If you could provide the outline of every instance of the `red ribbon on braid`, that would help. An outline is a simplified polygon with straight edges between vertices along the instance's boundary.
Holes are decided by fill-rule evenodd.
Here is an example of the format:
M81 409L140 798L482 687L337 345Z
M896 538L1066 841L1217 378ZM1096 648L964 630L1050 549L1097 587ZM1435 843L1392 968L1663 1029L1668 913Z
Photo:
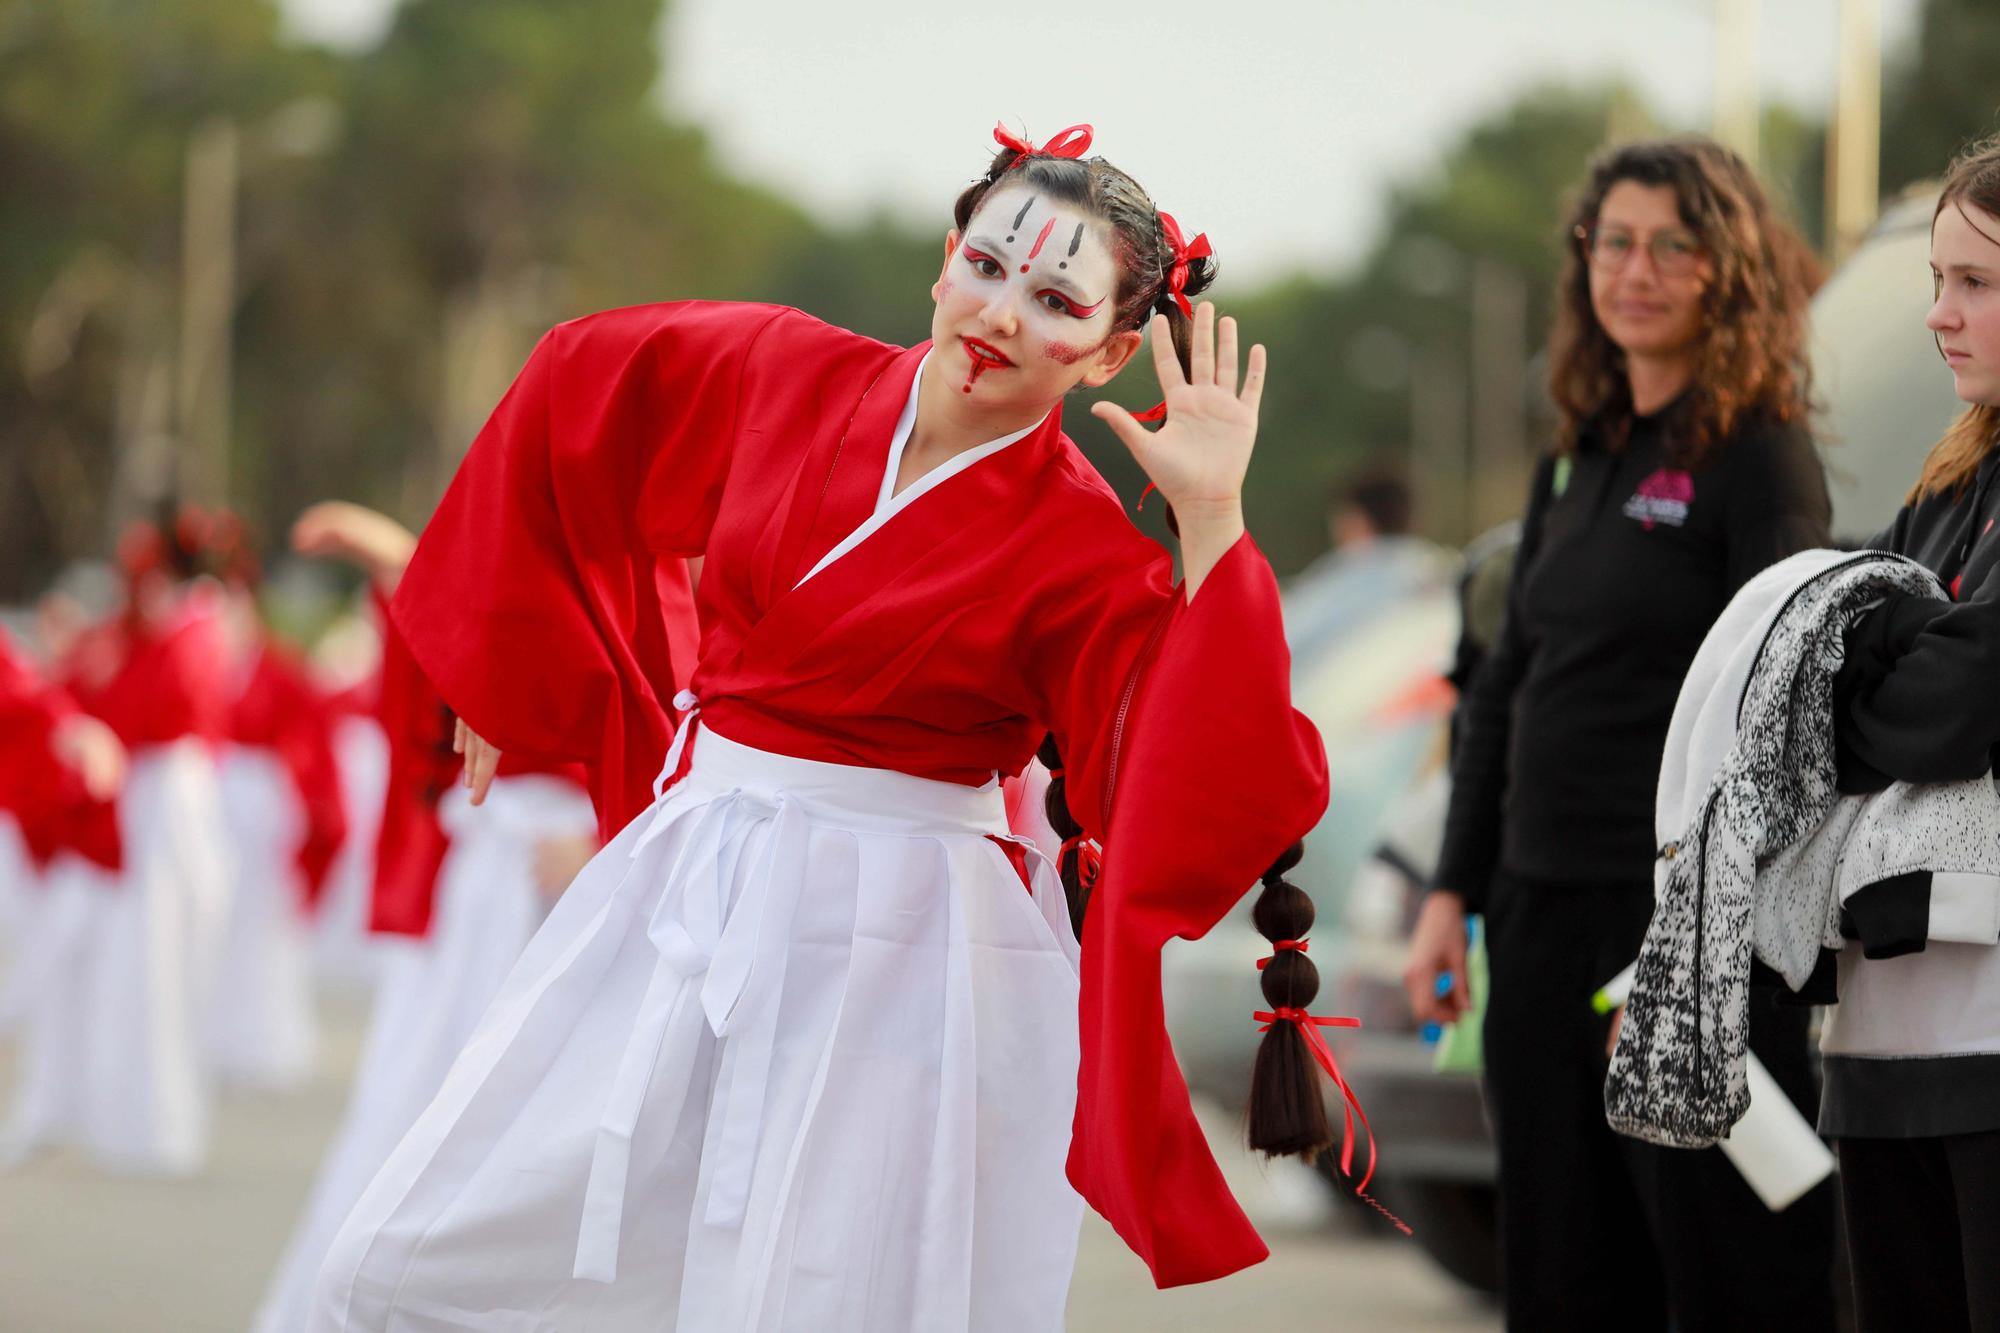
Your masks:
M1270 963L1275 961L1278 953L1288 951L1309 952L1309 942L1305 940L1287 940L1273 941L1273 954L1257 961L1258 970L1263 971Z
M1085 888L1093 887L1101 871L1102 852L1100 846L1086 833L1081 833L1064 841L1060 846L1057 860L1059 865L1064 856L1073 850L1077 852L1079 882Z
M1002 146L1014 150L1018 155L1008 169L1013 169L1031 156L1047 156L1077 160L1090 148L1093 137L1093 127L1087 123L1066 127L1039 148L1023 136L1013 134L1002 122L996 125L993 138Z
M1280 1023L1290 1023L1300 1032L1313 1059L1340 1091L1349 1124L1340 1145L1340 1175L1354 1180L1354 1121L1359 1118L1364 1135L1368 1135L1368 1172L1353 1192L1368 1198L1368 1181L1372 1181L1376 1164L1374 1133L1360 1099L1340 1072L1340 1063L1320 1033L1321 1027L1361 1027L1361 1019L1327 1019L1281 1004L1276 1011L1261 1011L1251 1016L1264 1026L1257 1030L1264 1034ZM1409 1228L1383 1208L1382 1212L1408 1235Z
M1165 278L1166 295L1170 295L1185 316L1192 319L1194 308L1184 293L1189 277L1190 264L1193 260L1212 256L1213 250L1206 233L1198 234L1191 244L1186 240L1179 224L1171 214L1161 211L1159 215L1174 260Z

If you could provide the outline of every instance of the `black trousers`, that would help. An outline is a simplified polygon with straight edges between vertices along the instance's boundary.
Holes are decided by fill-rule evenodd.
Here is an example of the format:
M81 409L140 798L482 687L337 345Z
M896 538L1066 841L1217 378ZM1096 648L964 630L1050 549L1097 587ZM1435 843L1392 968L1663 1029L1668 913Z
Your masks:
M1859 1330L1864 1333L2000 1331L2000 1131L1913 1139L1840 1139L1836 1143Z
M1524 1333L1606 1329L1825 1333L1834 1328L1834 1201L1832 1183L1826 1181L1781 1213L1770 1213L1718 1149L1691 1151L1649 1145L1612 1132L1602 1108L1609 1020L1591 1011L1589 997L1636 956L1654 903L1650 884L1576 886L1534 883L1502 875L1485 912L1491 987L1483 1032L1487 1099L1498 1149L1500 1227L1507 1328ZM1808 1009L1776 1005L1774 995L1754 990L1750 1046L1808 1118L1816 1114L1817 1091L1807 1043Z

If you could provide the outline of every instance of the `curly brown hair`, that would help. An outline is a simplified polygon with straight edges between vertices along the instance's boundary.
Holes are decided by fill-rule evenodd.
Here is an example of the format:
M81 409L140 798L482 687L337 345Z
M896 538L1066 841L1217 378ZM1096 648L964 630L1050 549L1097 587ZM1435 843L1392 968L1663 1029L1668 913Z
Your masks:
M1678 461L1692 468L1751 418L1786 424L1807 414L1810 392L1806 317L1808 300L1822 278L1818 261L1797 231L1775 214L1752 171L1738 155L1706 138L1691 136L1622 145L1598 156L1563 225L1568 257L1559 281L1550 351L1550 389L1559 414L1555 452L1571 454L1585 434L1595 432L1613 451L1624 448L1634 414L1623 352L1607 335L1592 310L1588 260L1575 236L1595 222L1606 196L1617 183L1629 181L1674 190L1682 223L1699 239L1714 275L1703 295L1703 320L1691 390L1677 405L1667 433Z

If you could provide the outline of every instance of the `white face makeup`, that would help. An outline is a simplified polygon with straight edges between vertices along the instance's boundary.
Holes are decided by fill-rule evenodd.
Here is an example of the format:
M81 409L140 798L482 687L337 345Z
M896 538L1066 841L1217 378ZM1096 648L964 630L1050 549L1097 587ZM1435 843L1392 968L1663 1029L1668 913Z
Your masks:
M1957 397L1969 403L2000 406L2000 220L1967 202L1946 205L1936 218L1932 231L1931 262L1935 299L1925 323L1934 333L1953 376Z
M1108 380L1131 354L1120 339L1112 338L1118 269L1110 247L1111 228L1077 205L1047 197L1025 183L1006 183L990 192L963 235L955 239L933 294L937 304L933 319L934 365L954 393L984 408L1053 401L1079 383L1098 385Z

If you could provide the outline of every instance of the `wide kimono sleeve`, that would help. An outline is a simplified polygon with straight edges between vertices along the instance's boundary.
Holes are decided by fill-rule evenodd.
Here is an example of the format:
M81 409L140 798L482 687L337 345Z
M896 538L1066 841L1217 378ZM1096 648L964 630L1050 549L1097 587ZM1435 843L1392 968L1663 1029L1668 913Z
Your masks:
M81 775L57 758L55 735L63 720L81 711L65 691L43 678L5 631L0 628L0 811L13 816L33 859L44 865L58 849L66 847L115 871L121 864L121 846L113 803L98 800L87 791Z
M1290 706L1290 668L1275 577L1247 534L1223 556L1190 602L1171 586L1164 554L1141 569L1104 570L1094 589L1053 614L1034 654L1047 721L1063 749L1070 807L1080 823L1104 842L1103 863L1083 927L1079 1095L1068 1167L1071 1182L1145 1261L1161 1287L1217 1278L1265 1258L1267 1249L1229 1192L1194 1116L1165 1028L1160 953L1170 937L1198 938L1218 922L1285 849L1312 829L1327 804L1328 785L1324 747L1314 727ZM1255 1041L1250 1014L1243 1014L1244 1040Z
M745 361L764 330L791 312L779 307L694 302L617 309L561 325L545 336L475 441L417 547L392 604L396 624L425 675L461 719L504 752L586 764L603 835L608 839L651 800L650 782L672 736L668 703L690 676L698 640L685 558L703 552L730 462Z

